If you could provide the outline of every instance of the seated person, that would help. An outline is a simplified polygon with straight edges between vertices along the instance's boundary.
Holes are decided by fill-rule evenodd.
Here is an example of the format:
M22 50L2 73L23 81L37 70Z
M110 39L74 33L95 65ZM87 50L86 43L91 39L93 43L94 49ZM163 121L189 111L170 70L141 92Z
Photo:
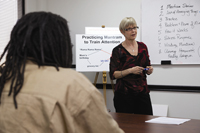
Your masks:
M70 68L72 63L72 49L68 26L66 20L60 16L49 12L33 12L25 15L17 22L12 31L9 42L1 56L0 61L6 54L6 61L1 65L0 84L0 133L122 133L122 131L112 117L107 111L103 98L101 94L86 77Z

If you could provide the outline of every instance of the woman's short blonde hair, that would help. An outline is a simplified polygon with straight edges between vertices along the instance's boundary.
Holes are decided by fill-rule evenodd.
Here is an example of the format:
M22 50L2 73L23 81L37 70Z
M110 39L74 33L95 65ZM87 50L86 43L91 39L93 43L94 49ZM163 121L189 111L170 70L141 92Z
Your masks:
M123 19L122 20L119 26L119 30L121 31L125 31L125 28L129 26L129 25L133 26L137 26L137 24L134 18L130 17L126 17Z

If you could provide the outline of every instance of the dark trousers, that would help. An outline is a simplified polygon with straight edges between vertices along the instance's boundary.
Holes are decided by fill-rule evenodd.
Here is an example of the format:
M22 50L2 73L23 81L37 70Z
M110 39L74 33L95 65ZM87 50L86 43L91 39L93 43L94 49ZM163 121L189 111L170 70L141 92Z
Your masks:
M119 92L115 92L114 97L114 106L116 110L116 112L121 113L131 113L138 114L153 115L152 106L150 97L149 93L142 92L138 93L133 93L123 94Z

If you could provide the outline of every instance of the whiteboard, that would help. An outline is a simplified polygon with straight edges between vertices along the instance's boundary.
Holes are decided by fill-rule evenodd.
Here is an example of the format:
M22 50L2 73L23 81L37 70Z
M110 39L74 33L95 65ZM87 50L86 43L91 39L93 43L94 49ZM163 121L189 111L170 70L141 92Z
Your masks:
M151 61L152 64L161 64L161 61L170 60L172 64L200 64L200 38L199 40L200 34L200 0L143 0L142 3L142 41L146 43L148 47Z

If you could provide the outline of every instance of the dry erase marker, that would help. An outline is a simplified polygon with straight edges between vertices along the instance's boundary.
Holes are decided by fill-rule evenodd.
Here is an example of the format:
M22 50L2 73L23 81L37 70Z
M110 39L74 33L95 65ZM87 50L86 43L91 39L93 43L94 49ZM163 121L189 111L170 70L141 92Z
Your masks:
M144 70L149 70L149 68L144 68Z

